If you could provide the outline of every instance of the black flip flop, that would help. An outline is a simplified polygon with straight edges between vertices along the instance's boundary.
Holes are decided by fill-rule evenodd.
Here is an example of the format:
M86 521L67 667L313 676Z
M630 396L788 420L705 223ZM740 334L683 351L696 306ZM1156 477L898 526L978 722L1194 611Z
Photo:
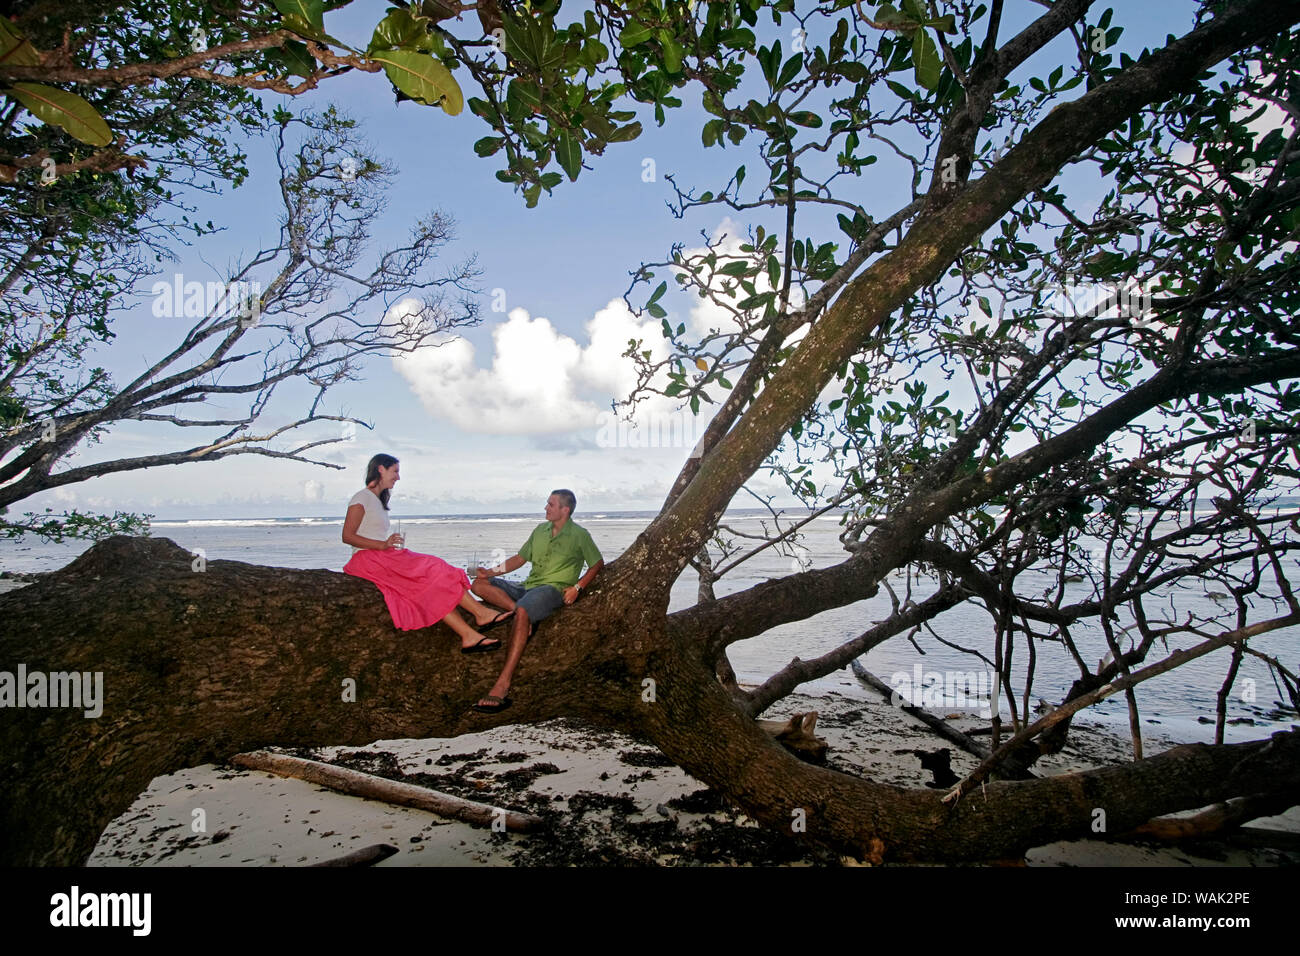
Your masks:
M481 627L480 633L485 632L514 618L515 611L510 611L503 611L494 619Z
M512 701L510 697L499 698L494 695L486 695L482 700L493 701L497 701L495 705L490 704L486 705L477 702L471 706L474 710L485 713L497 713L507 709L512 705Z
M490 652L499 649L502 645L501 641L485 637L478 642L468 647L461 646L461 654L470 654ZM485 643L492 640L490 644Z

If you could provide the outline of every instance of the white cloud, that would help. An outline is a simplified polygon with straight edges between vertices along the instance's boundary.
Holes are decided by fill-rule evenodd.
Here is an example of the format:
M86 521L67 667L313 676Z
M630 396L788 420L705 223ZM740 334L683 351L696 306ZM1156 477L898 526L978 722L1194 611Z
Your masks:
M586 347L556 329L546 317L532 318L524 308L513 308L507 321L493 329L493 353L489 367L479 367L475 347L463 338L394 358L394 364L432 417L450 422L467 431L519 435L591 430L611 401L627 398L637 380L632 361L624 357L630 340L639 338L652 353L663 354L662 336L657 321L639 322L620 299L613 299L584 325L588 341Z
M632 339L641 340L643 349L650 349L653 358L662 358L666 352L659 323L653 320L639 322L621 299L613 299L584 325L590 344L582 350L582 359L576 371L578 381L606 398L601 407L607 408L609 399L622 400L630 394L636 383L636 372L633 362L624 356Z
M475 345L459 338L393 358L394 365L431 416L468 432L499 435L528 435L587 434L603 445L601 429L610 430L610 402L625 400L638 383L634 362L624 355L633 339L657 361L667 355L659 319L636 317L621 298L613 298L584 323L585 344L560 331L545 317L532 317L526 309L516 307L492 330L493 354L481 366ZM709 300L692 297L687 323L692 334L701 336L713 330L729 333L739 330L733 314ZM639 404L633 417L655 430L667 423L677 426L678 400L652 396ZM747 240L738 224L726 217L713 232L716 253L736 256ZM712 415L707 405L697 426L692 432L699 433ZM400 303L390 312L390 321L400 321L406 303ZM759 291L770 289L765 273L754 280ZM671 296L661 301L671 312L674 304ZM702 247L686 251L687 255L708 251ZM795 341L807 331L803 327L790 340ZM661 388L668 383L665 376L654 384ZM658 447L658 441L647 439L647 447Z
M575 420L588 420L596 414L596 407L576 396L572 379L582 353L575 340L558 332L546 318L532 319L523 308L511 310L508 321L493 329L494 353L490 368L478 367L474 346L463 338L394 358L394 365L433 417L451 422L464 430L503 434L545 433L572 429Z

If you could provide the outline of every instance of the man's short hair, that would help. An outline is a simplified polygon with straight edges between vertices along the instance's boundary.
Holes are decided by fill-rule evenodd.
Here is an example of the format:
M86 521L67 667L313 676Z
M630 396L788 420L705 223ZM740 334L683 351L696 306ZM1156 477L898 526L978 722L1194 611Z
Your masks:
M568 508L571 515L576 509L576 497L572 491L567 489L554 489L551 494L560 498L560 504Z

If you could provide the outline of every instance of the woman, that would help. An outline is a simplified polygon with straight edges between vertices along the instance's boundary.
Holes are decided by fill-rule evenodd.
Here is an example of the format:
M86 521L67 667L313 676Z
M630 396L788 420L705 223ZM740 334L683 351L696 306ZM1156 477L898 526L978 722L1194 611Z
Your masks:
M434 556L406 551L402 535L389 533L388 504L393 487L400 478L397 458L381 453L373 457L367 466L366 487L350 499L342 531L342 541L355 549L343 572L370 580L381 589L395 626L404 630L423 628L441 620L460 636L462 653L477 653L499 649L501 641L478 634L456 612L457 606L469 612L480 627L505 621L507 614L498 614L469 596L470 583L464 571Z

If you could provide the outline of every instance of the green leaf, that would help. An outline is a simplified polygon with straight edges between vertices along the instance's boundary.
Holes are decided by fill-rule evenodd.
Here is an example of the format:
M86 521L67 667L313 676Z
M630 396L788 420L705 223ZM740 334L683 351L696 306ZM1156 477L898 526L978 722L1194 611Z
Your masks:
M937 88L940 76L940 62L937 47L926 31L922 29L916 31L913 37L913 57L915 76L918 85L932 92Z
M661 29L656 32L656 37L659 41L663 52L663 59L664 69L671 74L680 73L683 52L667 29Z
M545 149L548 145L546 136L535 123L527 123L518 129L529 146L539 150Z
M473 147L476 154L481 157L487 157L493 155L504 145L505 141L504 137L500 137L488 136L476 141Z
M97 111L85 100L75 94L42 84L24 83L14 83L4 92L45 123L61 127L73 137L90 145L99 147L108 145L113 139L111 131Z
M772 47L764 47L759 49L757 56L765 79L770 89L776 90L777 84L777 79L781 61L781 48L780 41L776 40ZM756 101L751 100L751 104Z
M582 167L582 148L578 139L570 130L560 130L556 150L556 157L562 167L569 176L571 181L576 180Z
M272 54L273 59L283 67L286 76L298 76L306 78L311 76L317 65L317 61L310 55L305 44L298 41L287 41L282 49L278 51L267 51Z
M896 9L892 4L881 4L878 8L876 15L873 19L876 25L884 29L910 32L918 27L917 21Z
M570 52L562 42L552 42L546 33L541 33L539 41L539 67L544 71L559 69L570 56Z
M619 34L620 45L625 49L633 47L642 43L649 39L653 33L652 29L644 24L636 23L630 23Z
M512 15L502 17L505 36L504 51L509 59L535 68L540 65L542 40L541 33L534 25L529 17L516 18Z
M789 84L800 71L803 65L802 54L796 53L787 60L781 70L776 85L778 89L784 87Z
M323 0L273 0L275 8L284 16L297 15L317 29L323 29Z
M367 52L372 53L379 50L390 49L405 49L429 51L432 47L427 18L413 16L408 9L395 9L376 26Z
M609 58L609 50L598 40L593 39L587 41L582 47L582 63L592 71Z
M638 121L629 124L625 126L616 128L613 133L606 137L609 142L627 142L635 139L642 133L642 124Z
M458 115L463 107L463 97L459 86L447 68L438 60L426 54L405 50L378 51L370 58L384 65L385 72L395 87L414 99L429 105L440 105L450 115Z
M282 14L283 24L286 28L302 35L314 38L323 38L323 0L273 0L275 8Z
M906 101L910 101L918 99L917 95L914 91L902 84L892 80L885 81L889 89L902 99Z
M539 88L534 83L520 78L511 81L507 91L507 105L511 113L521 118L540 109L541 103L541 96Z
M40 55L31 43L24 37L4 18L0 16L0 64L10 66L40 65Z
M830 59L834 61L839 59L845 50L845 46L848 35L848 21L843 18L838 20L830 41Z
M911 19L917 22L923 21L926 15L923 3L918 0L901 0L900 7L901 12Z

